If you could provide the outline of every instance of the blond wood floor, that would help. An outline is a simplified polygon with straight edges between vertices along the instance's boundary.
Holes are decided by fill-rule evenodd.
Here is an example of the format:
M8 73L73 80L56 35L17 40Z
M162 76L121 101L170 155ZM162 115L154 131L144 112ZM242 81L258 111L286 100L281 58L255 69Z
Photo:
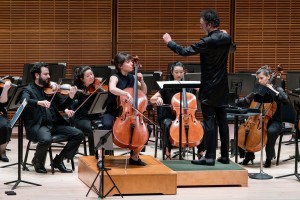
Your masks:
M33 167L29 167L30 171L22 171L21 178L23 180L40 184L43 186L35 186L21 182L15 190L16 196L6 196L5 191L11 190L13 184L9 185L3 183L16 180L18 176L17 165L5 168L0 168L0 199L21 199L25 200L46 199L97 199L97 195L93 192L89 193L88 197L85 196L89 188L78 179L77 166L77 160L75 157L75 162L76 170L71 174L63 174L57 171L53 176L51 173L48 158L46 166L48 170L48 174L39 174L35 173ZM224 199L236 200L245 199L243 200L252 199L270 199L275 200L284 199L289 200L296 199L300 199L299 189L300 185L295 175L279 179L261 180L249 179L248 187L190 187L177 189L177 195L131 195L123 197L131 200L140 199L164 199L168 200L187 199L203 199L207 200ZM263 169L264 172L275 177L277 176L294 173L294 160L284 162L280 162L280 166L275 166L275 161L270 169ZM17 163L17 138L14 136L8 147L12 150L7 152L10 162L8 163ZM283 145L281 156L281 160L287 158L294 153L294 145ZM254 164L246 167L249 173L256 173L260 172L259 163L260 157L260 153L256 153L256 158ZM154 155L154 150L153 145L150 141L145 154ZM117 149L114 154L118 155L127 150L121 149ZM122 199L118 195L111 197L107 197L107 199ZM158 159L161 159L161 151L158 151ZM8 164L0 161L0 167ZM24 150L27 143L27 139L24 139ZM31 161L33 153L32 151L28 159ZM286 140L290 139L290 135L283 138ZM67 162L66 167L71 167ZM190 155L187 159L193 159Z

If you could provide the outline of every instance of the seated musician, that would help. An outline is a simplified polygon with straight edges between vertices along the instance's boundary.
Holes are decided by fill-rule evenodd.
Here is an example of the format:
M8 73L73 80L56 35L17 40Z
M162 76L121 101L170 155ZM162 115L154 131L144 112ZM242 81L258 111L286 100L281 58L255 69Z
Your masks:
M8 91L11 86L11 82L10 80L6 80L3 86L0 98L0 160L4 162L9 162L9 160L7 156L6 155L6 148L11 137L11 131L9 127L8 126L8 121L6 108L8 100Z
M266 65L261 67L257 70L256 75L259 85L258 85L260 89L255 88L253 92L243 98L238 99L236 102L237 106L249 107L255 96L261 90L262 86L269 88L268 92L273 96L275 101L277 105L276 111L268 122L267 127L267 141L265 150L266 152L266 159L263 166L266 168L271 168L271 161L275 156L275 146L276 140L282 128L281 113L281 103L288 104L288 97L283 88L273 85L272 82L273 77L272 76L271 69ZM254 152L247 152L239 147L240 157L245 159L242 162L243 165L247 165L250 161L253 165L253 161L255 158Z
M119 113L117 99L118 96L123 96L127 97L128 101L131 102L133 101L133 96L129 93L123 90L126 88L133 87L135 78L130 72L134 71L133 70L133 63L132 59L133 59L131 55L123 52L119 52L114 58L114 62L116 73L110 77L109 84L109 90L106 108L106 110L103 116L103 127L108 130L113 128L115 118L119 116ZM147 165L139 158L139 154L144 147L144 145L132 150L131 156L129 160L129 164L142 166ZM138 73L138 85L140 90L145 94L147 94L147 87L144 81L141 73Z
M163 149L164 155L166 160L171 160L171 153L172 145L170 141L170 129L173 119L174 121L176 117L175 115L172 111L171 104L171 100L173 96L177 93L183 91L180 89L161 89L150 98L150 102L159 106L158 109L159 109L158 120L160 124L163 134ZM184 73L184 65L180 62L175 62L171 68L170 73L170 80L175 80L179 81L182 80ZM198 153L197 153L199 160L203 155L204 147L202 142L198 147ZM194 89L190 88L186 88L187 92L192 92ZM195 89L196 91L199 88Z
M87 114L94 101L97 93L93 93L96 89L100 89L102 92L102 89L98 88L101 84L99 80L94 78L94 74L90 66L83 67L79 67L75 69L74 78L74 83L77 88L82 90L82 93L77 93L75 106L74 102L70 109L65 109L65 113L70 117L74 117L74 123L75 127L79 129L88 134L89 151L89 155L95 155L94 142L92 126L92 120L100 120L100 114ZM73 112L76 110L76 113Z
M23 112L24 116L24 121L27 139L38 142L35 154L32 163L37 173L48 173L44 166L48 148L51 144L52 140L52 135L65 135L69 138L68 142L61 152L53 159L53 167L64 173L72 173L72 170L66 168L63 162L63 158L72 159L76 153L79 146L83 138L83 132L69 125L59 113L58 110L63 110L70 105L77 91L77 87L71 87L67 98L63 97L59 92L55 93L50 96L46 95L44 91L50 86L50 78L48 64L39 62L34 64L34 65L30 72L34 81L24 88L21 99L22 102L25 98L27 101L27 105Z

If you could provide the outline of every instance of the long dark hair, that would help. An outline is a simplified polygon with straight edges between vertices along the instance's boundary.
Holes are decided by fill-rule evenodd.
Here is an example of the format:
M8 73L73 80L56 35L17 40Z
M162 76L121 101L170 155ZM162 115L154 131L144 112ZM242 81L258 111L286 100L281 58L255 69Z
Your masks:
M83 89L85 86L84 87L83 82L84 81L80 80L84 78L84 73L88 70L92 70L90 66L86 66L82 67L79 67L75 69L74 74L74 85L78 87L79 89Z
M49 69L49 64L48 64L44 62L37 62L33 63L33 66L31 70L30 71L31 75L34 81L36 79L35 74L36 73L41 74L41 67L44 67Z

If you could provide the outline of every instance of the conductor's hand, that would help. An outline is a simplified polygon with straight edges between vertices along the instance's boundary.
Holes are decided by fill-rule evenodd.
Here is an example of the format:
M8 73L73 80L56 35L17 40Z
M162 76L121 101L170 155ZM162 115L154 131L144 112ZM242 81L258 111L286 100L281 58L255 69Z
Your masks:
M166 33L163 35L163 39L166 44L168 44L168 41L169 43L172 39L169 33Z
M75 86L73 86L71 87L70 88L69 96L72 100L77 92L77 87Z
M42 107L48 108L52 105L51 104L49 101L45 100L41 101L38 101L37 104L38 105Z

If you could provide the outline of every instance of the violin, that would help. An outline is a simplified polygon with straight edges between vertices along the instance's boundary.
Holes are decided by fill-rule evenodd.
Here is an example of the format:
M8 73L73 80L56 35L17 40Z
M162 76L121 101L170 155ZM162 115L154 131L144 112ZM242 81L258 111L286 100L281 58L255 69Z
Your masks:
M55 93L59 93L63 95L69 95L70 91L70 88L73 87L69 84L64 84L57 86L59 87L54 86L57 84L54 82L50 82L49 86L44 88L44 92L47 96L51 96L57 94ZM77 89L77 92L82 93L83 93L83 91L79 89Z
M133 103L128 101L127 96L120 96L119 99L120 105L122 112L119 117L117 117L114 123L113 128L113 140L116 145L122 148L128 148L132 150L138 148L142 146L147 142L148 138L148 130L146 124L143 120L143 115L141 114L145 111L148 104L147 96L142 91L138 89L138 80L135 78L134 86L133 88L125 88L124 91L130 93L133 98ZM135 70L135 75L137 78L138 67L139 66L137 57L134 58Z
M269 120L272 118L276 111L277 105L275 101L271 103L259 103L252 100L250 105L250 109L259 109L261 114L264 108L264 119L259 115L249 116L245 123L241 124L238 130L238 146L243 149L249 152L256 152L261 150L262 146L264 147L267 142L267 134L268 128L267 128ZM279 74L278 72L283 70L279 64L274 72L273 72L269 81L271 83L273 83L274 79ZM258 88L257 94L263 95L269 88L262 86ZM262 119L264 122L264 126L262 128ZM262 143L262 133L263 135L263 146ZM262 132L263 129L263 134Z
M202 140L204 131L202 126L196 118L195 115L197 108L197 100L195 95L186 91L186 88L182 88L182 116L180 116L180 106L181 102L180 97L180 93L176 93L171 99L171 103L176 114L176 119L172 123L170 129L170 140L173 145L179 147L180 145L180 117L182 122L181 133L181 145L187 147L194 147L200 144ZM184 81L184 76L183 79Z
M96 92L94 91L99 91L103 92L108 91L108 85L102 85L104 84L106 80L105 80L102 82L98 79L96 77L94 83L90 85L85 89L84 88L84 93L87 94L91 94Z
M8 77L10 76L6 76L0 79L0 88L3 88L5 84L6 81L12 81L10 82L14 81L10 78ZM12 83L11 86L16 87L17 87L17 85Z

